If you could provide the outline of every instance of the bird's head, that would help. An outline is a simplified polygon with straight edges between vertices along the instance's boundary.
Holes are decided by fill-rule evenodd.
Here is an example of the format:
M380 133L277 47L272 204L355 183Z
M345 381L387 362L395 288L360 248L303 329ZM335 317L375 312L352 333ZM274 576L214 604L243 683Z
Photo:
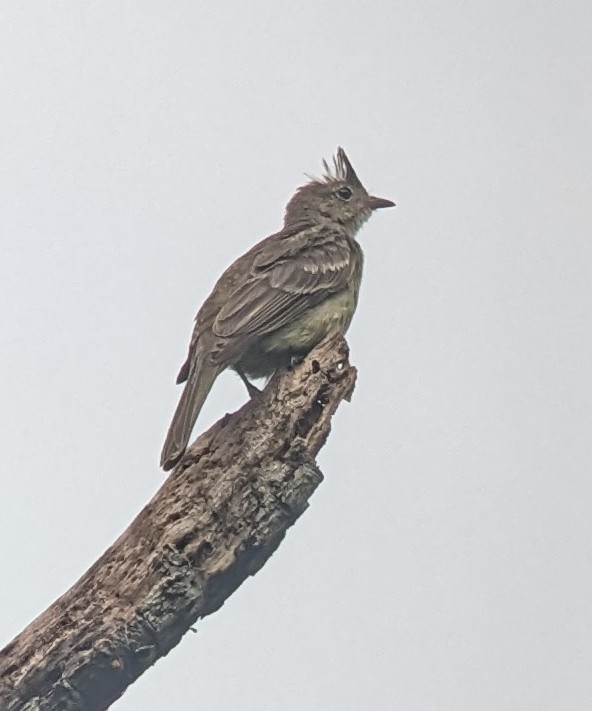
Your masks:
M395 202L369 195L356 174L344 150L340 147L334 157L332 166L323 160L324 174L321 179L313 178L305 185L298 189L286 207L285 226L303 223L334 223L342 226L353 236L376 209L395 206Z

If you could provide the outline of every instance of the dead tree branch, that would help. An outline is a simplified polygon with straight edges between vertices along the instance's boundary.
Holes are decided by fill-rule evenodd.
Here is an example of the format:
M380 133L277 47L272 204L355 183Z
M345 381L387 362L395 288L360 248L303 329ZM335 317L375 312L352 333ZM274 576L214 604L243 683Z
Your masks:
M337 335L320 344L299 366L274 378L260 398L250 401L235 413L224 417L196 441L157 493L126 530L81 579L0 652L0 708L4 711L96 711L108 708L149 666L175 646L195 621L217 610L247 577L257 572L278 546L286 532L307 507L309 498L323 478L314 459L329 434L331 418L342 399L350 399L357 372L349 365L347 344Z

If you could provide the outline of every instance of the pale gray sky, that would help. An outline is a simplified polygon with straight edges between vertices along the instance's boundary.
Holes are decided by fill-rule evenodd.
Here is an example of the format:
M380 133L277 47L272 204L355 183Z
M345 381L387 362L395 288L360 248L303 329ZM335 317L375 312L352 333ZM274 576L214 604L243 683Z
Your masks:
M114 708L123 711L186 708L302 711L459 711L586 710L592 707L591 305L592 14L589 3L328 1L295 3L22 2L4 0L0 7L1 134L0 149L1 442L2 446L0 645L7 642L81 575L126 526L163 481L157 458L179 392L173 381L185 354L194 314L223 268L251 244L280 227L284 204L302 179L343 144L366 187L397 202L397 209L377 214L359 235L367 256L361 303L348 339L360 379L352 404L342 406L319 462L326 476L309 509L265 568L132 687ZM243 386L227 373L217 384L198 422L200 430L244 400Z

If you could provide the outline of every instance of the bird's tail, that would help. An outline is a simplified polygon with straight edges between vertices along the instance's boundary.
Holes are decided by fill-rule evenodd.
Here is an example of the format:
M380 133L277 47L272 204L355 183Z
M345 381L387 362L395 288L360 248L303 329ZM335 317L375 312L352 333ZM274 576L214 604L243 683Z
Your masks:
M161 466L165 471L171 469L184 454L191 433L204 402L216 378L223 369L219 366L204 364L200 358L193 365L173 417L161 454Z

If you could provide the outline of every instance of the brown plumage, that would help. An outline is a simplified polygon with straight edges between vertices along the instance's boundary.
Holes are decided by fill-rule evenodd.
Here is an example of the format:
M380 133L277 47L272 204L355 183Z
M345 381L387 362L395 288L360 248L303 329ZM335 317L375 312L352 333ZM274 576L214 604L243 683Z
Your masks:
M343 149L338 148L331 170L325 161L325 174L322 180L314 179L297 190L287 206L283 229L260 242L234 262L222 275L196 316L188 357L177 378L177 382L186 384L173 417L161 455L161 467L169 470L183 455L197 417L216 377L227 367L235 368L251 392L255 391L246 378L268 377L279 368L286 367L296 358L302 357L331 332L346 333L356 308L363 267L363 254L354 237L373 210L394 205L391 201L370 196L357 177Z

